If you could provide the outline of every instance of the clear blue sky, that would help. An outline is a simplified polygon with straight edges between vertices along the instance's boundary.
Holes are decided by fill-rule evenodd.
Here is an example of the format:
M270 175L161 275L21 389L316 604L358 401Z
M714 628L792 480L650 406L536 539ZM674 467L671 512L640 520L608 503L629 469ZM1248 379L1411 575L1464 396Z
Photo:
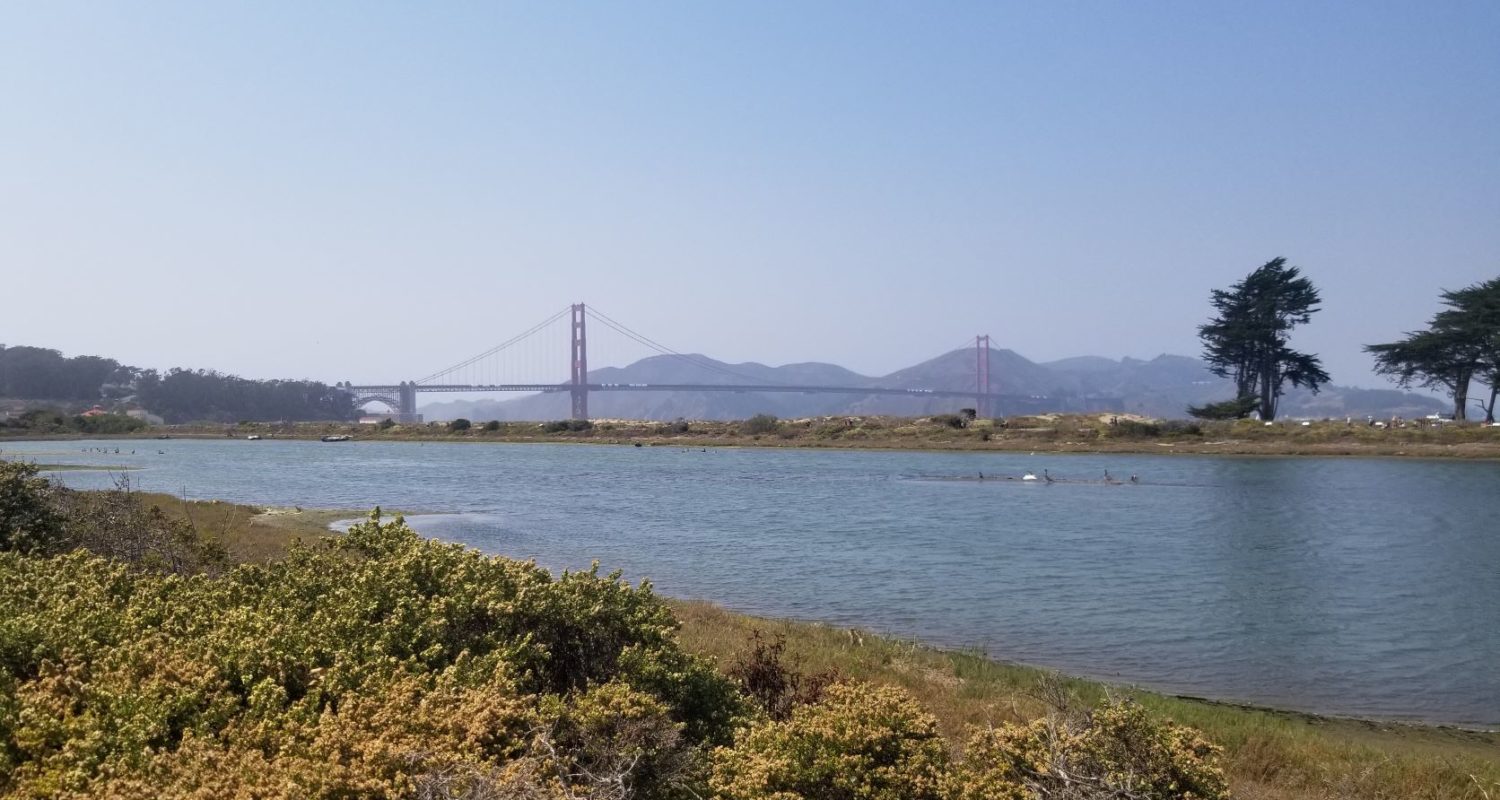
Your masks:
M1326 308L1294 343L1322 354L1336 382L1383 386L1358 348L1418 326L1434 311L1437 291L1500 275L1500 4L1492 2L816 3L28 3L0 4L0 341L106 355L143 366L204 365L251 376L367 381L418 377L506 338L574 301L590 302L663 343L733 361L833 361L875 375L919 361L981 332L1037 361L1076 355L1195 354L1209 294L1279 254L1302 266L1322 290Z

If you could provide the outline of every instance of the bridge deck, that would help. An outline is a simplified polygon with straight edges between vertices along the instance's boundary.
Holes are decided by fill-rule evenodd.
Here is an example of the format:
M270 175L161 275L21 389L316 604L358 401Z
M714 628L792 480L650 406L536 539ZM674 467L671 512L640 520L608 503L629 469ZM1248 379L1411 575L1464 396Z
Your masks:
M588 392L611 391L650 391L828 394L975 398L977 393L973 391L858 386L721 384L591 383L583 386ZM413 387L417 392L442 393L523 392L530 393L570 392L579 387L570 383L538 384L418 384ZM346 385L341 388L356 394L392 394L400 391L400 385ZM990 398L1002 400L1009 396L991 394Z

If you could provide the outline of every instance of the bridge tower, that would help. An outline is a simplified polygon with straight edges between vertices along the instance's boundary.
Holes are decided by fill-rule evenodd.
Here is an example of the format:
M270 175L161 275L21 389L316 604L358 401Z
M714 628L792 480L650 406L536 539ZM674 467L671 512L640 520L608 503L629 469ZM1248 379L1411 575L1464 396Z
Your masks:
M990 376L989 372L990 360L990 337L986 335L977 335L975 339L976 347L976 415L981 418L988 418L993 414L990 405Z
M588 406L588 382L586 328L586 309L583 303L572 305L571 344L571 381L572 419L577 420L585 420L589 419Z
M417 401L416 394L417 386L416 382L401 382L398 387L398 395L399 405L398 412L403 423L417 420Z

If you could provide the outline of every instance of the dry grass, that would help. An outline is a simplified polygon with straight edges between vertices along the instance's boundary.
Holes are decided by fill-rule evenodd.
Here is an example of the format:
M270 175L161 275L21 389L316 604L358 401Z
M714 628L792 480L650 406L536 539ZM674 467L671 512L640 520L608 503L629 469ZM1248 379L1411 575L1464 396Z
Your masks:
M1116 689L1084 680L1065 680L1066 686L1086 700L1096 700L1108 690L1129 694L1158 713L1201 730L1226 748L1226 763L1237 797L1253 800L1438 799L1493 800L1500 797L1500 734L1325 718ZM703 602L673 601L673 607L683 624L679 636L686 649L709 657L725 668L747 651L752 632L785 637L787 655L808 672L835 670L844 675L878 683L898 685L911 693L938 717L943 733L954 740L966 725L1028 720L1041 714L1045 707L1036 695L1044 671L823 625L746 617Z
M198 531L221 541L227 549L232 560L239 563L263 563L283 556L296 540L310 541L332 535L328 525L337 520L362 516L364 512L266 508L216 501L189 501L167 494L139 492L138 497L144 504L156 506L171 517L188 520Z
M338 423L252 423L236 426L170 426L151 430L188 438L242 438L252 432L267 438L315 438L331 434L347 434L360 441L428 441L597 444L699 447L719 446L1104 453L1178 453L1230 455L1397 456L1463 458L1500 458L1500 428L1469 424L1448 424L1436 427L1425 421L1411 421L1405 428L1379 428L1340 420L1315 422L1307 426L1287 420L1269 427L1255 421L1151 424L1131 415L1052 414L1011 418L1003 423L980 419L961 429L946 424L942 416L921 418L832 416L779 421L773 433L749 434L738 421L693 421L682 423L599 419L590 430L548 432L536 422L504 422L491 432L478 423L466 431L450 431L442 424L397 425L391 428ZM1127 424L1110 425L1113 417Z

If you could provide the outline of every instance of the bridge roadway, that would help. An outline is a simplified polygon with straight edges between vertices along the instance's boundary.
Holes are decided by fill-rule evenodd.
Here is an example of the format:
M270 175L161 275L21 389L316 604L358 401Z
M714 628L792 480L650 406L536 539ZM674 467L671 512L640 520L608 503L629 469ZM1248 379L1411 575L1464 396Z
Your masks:
M588 391L652 391L837 394L959 398L974 398L977 394L972 390L968 391L847 386L779 385L622 383L590 383L583 386ZM406 384L418 392L457 393L482 392L525 392L538 393L571 392L579 387L574 383L538 384L500 384L478 385L452 384ZM397 395L403 387L399 385L345 385L338 387L358 396L381 395ZM992 399L1005 400L1008 396L990 395Z

